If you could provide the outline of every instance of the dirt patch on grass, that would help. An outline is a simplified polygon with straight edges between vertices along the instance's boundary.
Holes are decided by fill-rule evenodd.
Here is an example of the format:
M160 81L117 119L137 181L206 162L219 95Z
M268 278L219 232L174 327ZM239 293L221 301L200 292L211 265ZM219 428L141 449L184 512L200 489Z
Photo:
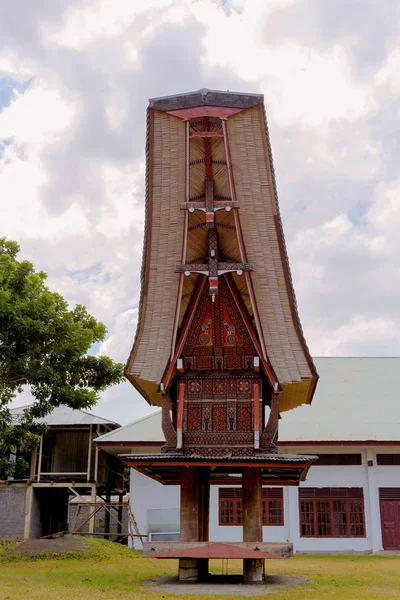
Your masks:
M17 541L15 545L10 551L14 554L20 554L28 558L33 558L40 555L47 556L61 557L65 555L69 556L77 554L86 554L89 550L83 539L69 534L60 537L41 539L28 539L30 540Z
M143 583L153 591L167 593L177 595L182 594L195 595L207 595L211 596L222 595L230 595L246 597L262 596L273 591L277 588L304 584L309 582L309 580L298 576L289 575L275 575L267 576L263 584L246 584L242 583L241 576L230 575L226 576L220 575L211 575L209 581L203 583L191 582L186 583L177 581L177 577L165 576L157 577Z

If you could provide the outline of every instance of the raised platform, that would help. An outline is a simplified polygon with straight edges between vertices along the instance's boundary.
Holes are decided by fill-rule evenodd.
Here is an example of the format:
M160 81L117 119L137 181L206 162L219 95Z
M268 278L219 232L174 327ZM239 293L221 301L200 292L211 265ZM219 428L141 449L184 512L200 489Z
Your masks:
M174 558L183 559L209 559L213 558L220 559L276 559L291 558L293 555L293 544L289 542L282 543L264 542L255 543L245 542L230 543L214 542L178 542L169 541L165 542L143 542L143 556L163 559L170 559Z
M212 468L209 485L232 482L233 476L241 476L243 468L252 467L259 469L263 485L273 485L298 486L300 482L304 480L308 471L316 456L272 453L258 453L252 456L245 456L217 455L211 451L209 455L198 454L188 456L179 451L170 453L118 455L119 457L131 467L165 485L180 485L182 468L207 466Z

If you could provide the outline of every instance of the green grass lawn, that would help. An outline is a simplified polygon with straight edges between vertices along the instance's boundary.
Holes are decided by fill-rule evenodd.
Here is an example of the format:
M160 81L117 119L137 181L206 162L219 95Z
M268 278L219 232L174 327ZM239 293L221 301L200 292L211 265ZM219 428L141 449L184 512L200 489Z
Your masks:
M195 596L169 594L149 590L143 583L147 579L160 575L175 575L177 571L177 560L166 561L142 558L140 554L119 545L102 540L85 540L87 552L55 558L44 556L26 559L13 550L13 543L0 544L0 600L7 600L73 600L80 597L86 600L177 600L190 599L215 600L242 599L239 587L237 596L209 595ZM310 582L298 586L276 589L267 596L277 600L400 600L400 557L348 556L297 556L291 560L267 560L267 570L269 574L279 574L296 575L308 578ZM239 572L241 567L239 561L229 561L229 572ZM221 569L221 561L214 560L211 571L216 572Z

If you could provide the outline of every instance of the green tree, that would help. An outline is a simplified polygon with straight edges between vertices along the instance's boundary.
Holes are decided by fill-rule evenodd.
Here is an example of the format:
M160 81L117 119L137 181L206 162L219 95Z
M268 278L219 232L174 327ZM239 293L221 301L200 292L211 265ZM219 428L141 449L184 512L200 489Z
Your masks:
M123 365L106 356L95 357L87 354L92 344L103 341L107 332L106 327L89 314L82 304L70 310L66 301L60 294L51 292L45 284L47 276L44 272L36 272L31 262L18 260L19 244L0 237L0 478L12 474L15 467L7 461L7 455L11 448L16 447L22 452L27 452L38 444L40 435L46 430L45 425L36 423L38 418L43 418L56 407L63 404L75 409L91 408L97 401L99 392L123 380ZM9 408L10 402L26 385L35 400L18 421L13 421Z

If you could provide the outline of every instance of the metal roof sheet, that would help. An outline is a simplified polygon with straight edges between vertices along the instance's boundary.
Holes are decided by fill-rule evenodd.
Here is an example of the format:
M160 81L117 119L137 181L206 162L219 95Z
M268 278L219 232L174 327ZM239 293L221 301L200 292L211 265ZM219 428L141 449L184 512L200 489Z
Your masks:
M327 357L314 359L320 378L315 397L312 406L302 406L295 410L282 414L279 437L283 441L400 441L400 405L399 391L400 357Z
M272 462L301 463L315 460L319 457L313 455L277 454L264 453L266 454L257 454L253 456L234 456L230 457L224 456L216 456L210 453L210 455L192 454L188 456L181 453L160 453L156 454L120 454L119 458L129 461L136 462L146 461L161 462L180 462L184 461L188 463L195 461L202 462L212 461L215 462L226 462L228 458L230 462Z
M44 418L37 420L41 423L45 423L50 426L73 425L105 424L119 427L119 424L108 419L103 418L83 410L73 409L63 405L56 408ZM23 406L12 409L11 410L12 417L16 419L23 414L24 410L29 406Z
M115 430L102 435L95 439L96 442L140 442L144 441L149 442L159 442L164 445L165 441L161 425L161 410L157 410L150 414Z
M314 359L320 378L315 397L311 406L303 406L283 414L280 423L279 440L285 442L328 441L400 441L400 403L399 393L400 357L322 357ZM156 412L114 431L101 436L97 441L140 442L164 442L161 424L161 410Z

